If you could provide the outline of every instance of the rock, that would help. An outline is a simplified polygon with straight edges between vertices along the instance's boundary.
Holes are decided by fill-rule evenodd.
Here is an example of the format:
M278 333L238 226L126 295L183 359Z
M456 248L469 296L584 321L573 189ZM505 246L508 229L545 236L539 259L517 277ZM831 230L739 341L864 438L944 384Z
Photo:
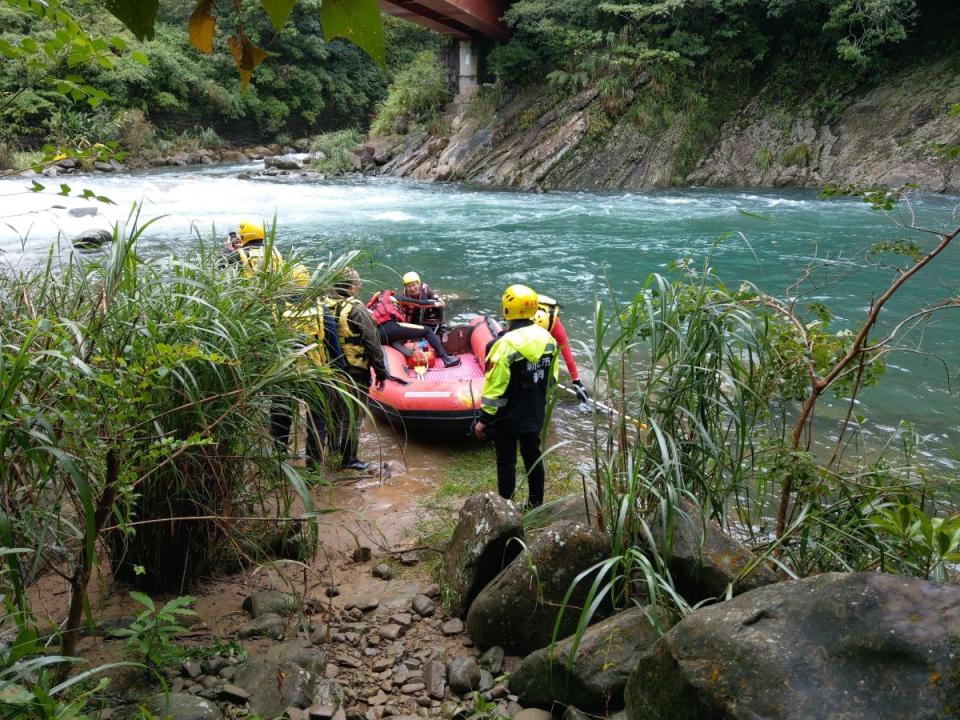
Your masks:
M281 616L272 613L268 613L252 620L237 630L236 634L238 638L246 638L267 637L276 640L282 640L285 633L285 621Z
M426 691L429 697L435 700L441 700L445 697L446 674L446 668L443 663L437 660L431 660L426 663L423 673L423 676L426 687Z
M413 566L417 564L418 560L417 554L414 552L406 552L399 555L399 560L402 565L407 566Z
M52 178L58 176L58 168L55 166L48 166L41 171L41 174L45 177Z
M804 579L773 584L692 613L661 638L641 659L625 690L628 719L775 718L786 720L815 717L860 720L879 718L953 718L960 704L960 688L957 684L957 639L960 635L960 588L886 574L862 573L830 573Z
M562 720L593 720L593 717L573 706L567 706L564 712Z
M392 571L389 565L385 563L379 563L372 570L372 575L377 578L387 581L392 580Z
M109 162L99 161L94 161L93 166L94 169L101 172L115 172L116 169L113 164Z
M329 705L316 704L307 709L306 713L310 720L329 720L333 717L337 710L335 706Z
M588 628L584 633L578 646L572 668L568 670L568 660L573 644L573 636L530 654L523 660L510 676L509 689L525 704L548 706L555 701L564 704L603 714L623 706L623 689L641 657L656 641L658 636L644 612L656 617L656 608L649 605L646 609L632 608ZM665 630L668 625L664 620L661 625Z
M444 555L443 578L449 590L451 614L460 617L465 616L470 604L480 591L520 553L521 545L514 540L523 537L522 519L512 503L495 493L488 492L472 496L466 500L460 511L458 521Z
M414 597L412 603L412 608L416 613L422 617L429 617L435 612L436 604L428 597L422 594Z
M266 655L266 659L278 663L292 663L316 675L323 674L327 664L327 656L324 651L314 647L307 641L300 639L294 639L270 648Z
M265 168L276 168L282 170L302 170L310 160L311 156L307 153L291 153L268 157L264 157L264 164Z
M222 700L241 706L250 700L250 694L244 689L232 684L226 684L219 692L218 697Z
M78 161L74 158L64 158L59 160L55 163L56 167L66 170L70 170L78 168Z
M553 637L554 627L570 585L579 574L608 557L611 548L607 534L578 523L557 525L540 533L528 546L530 555L520 555L485 588L476 597L469 609L466 625L471 638L482 648L499 645L509 652L522 656L547 645ZM593 578L587 577L579 582L569 599L560 621L559 636L564 637L574 632L581 609ZM536 578L530 565L536 568ZM540 594L531 590L538 587Z
M401 693L406 694L414 694L421 691L425 689L425 684L421 682L415 682L403 685L400 689Z
M67 211L69 216L76 217L96 216L98 213L98 207L84 207L72 208Z
M255 618L271 613L283 616L290 616L300 610L300 604L293 594L270 590L256 592L248 596L242 604L242 609Z
M372 556L372 552L371 548L364 546L357 546L354 550L352 555L354 562L369 562Z
M169 720L218 720L222 717L219 709L214 703L196 696L182 693L157 694L146 702L145 706L150 713L159 718L169 718Z
M241 151L233 150L220 150L220 161L226 163L240 163L247 162L249 158Z
M441 629L442 633L446 636L451 636L459 634L464 631L464 626L463 621L458 618L451 618L442 624Z
M485 692L491 690L494 685L494 677L488 670L480 668L480 680L477 689L480 692Z
M323 679L293 663L257 659L247 661L238 671L234 684L246 690L250 696L249 704L251 712L266 717L277 717L289 706L302 709L318 703L340 705L342 701L342 691L335 681Z
M552 714L544 710L531 708L520 710L520 711L513 715L512 720L552 720Z
M311 643L319 645L331 642L331 633L329 625L322 623L311 623L310 628L310 633L309 638Z
M368 612L376 609L379 605L379 600L374 597L365 595L356 598L346 604L346 609L356 608L362 612Z
M499 675L502 669L505 654L503 648L497 646L493 646L486 651L481 657L479 661L480 666L488 670L495 675Z
M379 628L379 633L382 637L392 641L398 640L403 633L404 628L399 625L390 623Z
M528 531L548 527L557 523L566 522L578 522L591 526L596 525L598 510L595 494L589 493L589 506L581 493L566 496L544 504L530 511L524 518L525 525Z
M478 689L481 678L481 669L473 658L466 656L459 656L452 659L447 667L447 681L452 691L460 695Z
M181 671L184 677L195 679L202 675L202 670L200 662L190 659L183 661L181 667Z
M112 241L113 235L111 231L103 229L90 229L82 232L72 238L71 243L74 247L83 248L97 247Z
M736 580L732 591L737 594L776 582L776 575L763 563L758 564L756 555L738 541L723 532L717 523L710 521L704 526L701 522L701 511L694 505L686 501L674 512L673 531L670 564L671 573L680 591L691 604L705 599L723 596L728 585ZM655 537L660 547L665 545L665 538L659 518L657 524L652 526L660 528ZM744 578L737 580L741 572L749 565L756 565Z
M440 585L436 583L432 583L423 590L422 594L429 598L437 600L441 596L442 592Z
M409 627L412 623L412 616L408 613L397 613L389 616L389 621L403 627Z
M340 595L340 589L335 585L330 585L325 588L325 595L328 597L336 597Z

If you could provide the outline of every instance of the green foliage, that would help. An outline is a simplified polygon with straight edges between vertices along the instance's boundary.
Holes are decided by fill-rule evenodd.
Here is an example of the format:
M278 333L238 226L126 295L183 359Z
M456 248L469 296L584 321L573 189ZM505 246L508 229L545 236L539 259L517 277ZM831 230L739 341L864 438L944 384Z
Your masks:
M193 616L197 613L188 607L196 600L192 596L183 596L172 599L159 608L149 596L133 590L129 595L145 608L128 627L115 629L110 632L114 637L127 639L126 648L128 654L131 658L154 668L162 668L180 660L180 654L172 641L175 636L188 630L180 622L180 618Z
M396 78L391 84L386 98L378 107L377 114L371 126L371 134L378 135L402 134L408 132L411 127L428 123L436 118L442 105L450 100L451 94L448 86L445 69L435 54L429 51L418 54L410 64L398 72Z
M804 166L808 165L811 158L811 153L810 149L806 144L798 143L785 150L780 157L780 161L786 166Z
M960 562L960 513L949 517L932 517L919 507L909 503L903 503L895 506L883 508L871 519L872 524L889 543L885 553L884 564L886 570L919 576L941 582L949 579L949 570Z
M765 174L771 167L774 157L772 151L767 147L765 146L757 151L754 156L754 165Z
M313 167L323 173L334 175L349 171L352 167L349 159L348 153L358 146L362 140L362 135L352 128L319 135L311 141L310 151L318 156L312 162Z

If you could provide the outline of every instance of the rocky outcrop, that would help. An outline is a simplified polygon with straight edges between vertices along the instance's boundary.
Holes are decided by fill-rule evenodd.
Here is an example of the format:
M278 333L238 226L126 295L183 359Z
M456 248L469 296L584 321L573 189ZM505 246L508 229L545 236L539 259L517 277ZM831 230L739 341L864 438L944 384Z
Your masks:
M567 666L575 639L571 637L535 652L525 658L510 677L509 688L522 702L549 707L554 701L585 710L604 714L622 707L624 689L641 656L660 638L649 618L658 618L658 611L653 605L645 608L631 608L587 629L577 647L572 665ZM666 617L658 619L661 633L670 627Z
M529 544L528 551L519 556L477 595L469 610L466 623L468 632L475 643L484 648L499 645L510 653L525 654L544 647L552 640L555 624L562 608L562 618L558 637L565 637L575 630L591 581L586 577L576 587L564 608L564 598L574 579L581 573L607 557L610 550L610 542L606 534L579 523L560 524L541 533Z
M444 581L448 589L450 614L463 617L476 595L505 567L520 553L521 545L516 540L523 537L522 519L512 503L495 493L489 492L472 496L465 501L460 511L458 522L445 552L443 571Z
M71 239L71 243L74 247L81 248L93 248L111 242L113 236L111 231L104 229L95 228L86 230L78 234Z
M684 597L692 604L706 599L722 597L731 583L734 595L777 582L776 574L744 545L724 532L716 522L706 520L702 512L689 502L684 502L672 512L669 544L662 523L650 523L659 529L657 540L661 552L669 553L671 574Z
M960 709L960 667L957 645L960 634L960 588L900 576L866 573L831 573L802 580L780 583L746 593L728 602L698 610L676 625L640 661L626 688L627 715L631 720L778 719L843 718L847 720L956 717Z
M376 138L377 157L371 149L357 170L425 180L450 180L527 189L644 189L676 185L821 187L827 183L877 183L893 186L914 183L930 191L960 192L960 160L941 153L943 146L960 144L960 125L949 108L960 101L960 78L946 61L913 65L875 88L854 93L827 120L819 122L792 108L783 108L768 99L777 89L762 90L754 101L728 116L716 133L706 134L706 146L691 145L690 135L704 136L690 118L679 112L667 122L660 116L640 117L630 111L611 118L599 93L589 89L558 104L553 91L544 87L516 95L494 117L457 119L449 137L431 137L422 132L407 138ZM646 76L638 76L628 100L649 92Z

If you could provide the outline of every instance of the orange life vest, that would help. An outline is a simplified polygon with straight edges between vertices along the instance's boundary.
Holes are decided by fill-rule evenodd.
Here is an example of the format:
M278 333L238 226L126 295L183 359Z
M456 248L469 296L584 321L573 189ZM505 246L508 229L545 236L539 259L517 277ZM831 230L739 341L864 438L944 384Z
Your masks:
M375 294L367 304L375 322L379 326L384 324L392 320L399 322L404 322L404 315L392 290L384 290Z

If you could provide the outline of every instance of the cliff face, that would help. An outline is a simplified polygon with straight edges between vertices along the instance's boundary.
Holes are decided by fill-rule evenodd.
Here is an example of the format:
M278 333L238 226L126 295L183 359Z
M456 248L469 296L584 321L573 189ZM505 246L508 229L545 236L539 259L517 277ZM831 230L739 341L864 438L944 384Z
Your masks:
M546 88L530 91L512 100L488 118L467 117L455 120L450 135L374 138L359 149L357 167L368 172L427 180L448 180L524 189L646 189L675 185L820 187L827 183L873 183L891 186L913 183L933 192L960 193L960 159L951 159L941 148L960 144L960 117L951 116L950 107L960 103L960 76L946 60L905 68L877 88L849 97L833 121L819 123L764 102L765 92L726 119L706 144L690 144L690 119L680 115L654 129L649 121L642 125L629 113L611 122L594 88L558 103ZM635 81L636 92L644 92L646 77Z

